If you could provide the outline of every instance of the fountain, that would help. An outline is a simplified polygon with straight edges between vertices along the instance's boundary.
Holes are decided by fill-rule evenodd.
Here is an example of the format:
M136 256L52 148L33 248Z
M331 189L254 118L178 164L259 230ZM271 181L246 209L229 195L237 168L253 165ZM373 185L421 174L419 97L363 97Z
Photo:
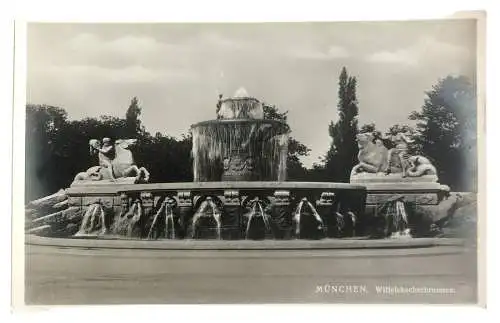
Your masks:
M197 123L192 126L193 141L192 152L194 181L178 183L147 183L149 173L142 167L137 167L128 149L135 144L135 140L123 139L116 141L122 155L119 163L112 159L111 165L119 165L126 170L123 177L110 180L108 170L95 166L77 175L71 186L55 197L58 203L65 199L65 210L44 216L40 221L40 212L34 212L27 228L33 234L52 236L89 236L152 239L290 239L294 238L313 239L346 237L364 234L365 186L345 183L290 182L286 180L286 167L289 126L283 122L264 118L264 106L258 99L248 96L244 89L240 89L232 98L220 98L216 119ZM100 147L100 141L92 139L90 143L91 151Z

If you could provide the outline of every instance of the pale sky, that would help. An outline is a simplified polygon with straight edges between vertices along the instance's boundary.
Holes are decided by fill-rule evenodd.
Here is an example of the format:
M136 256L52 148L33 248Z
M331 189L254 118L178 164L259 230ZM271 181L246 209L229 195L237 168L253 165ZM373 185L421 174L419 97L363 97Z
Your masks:
M137 96L143 109L141 119L147 130L175 136L187 133L191 124L214 118L218 92L230 97L239 87L244 87L250 95L270 104L275 104L283 111L288 110L292 135L312 149L310 156L302 160L308 167L327 151L331 140L328 134L328 123L336 118L337 90L338 76L343 65L350 73L358 78L359 124L374 122L381 131L396 123L410 123L407 118L410 112L421 107L427 90L440 78L450 75L464 74L474 81L476 65L476 29L474 20L454 20L456 21L390 22L243 24L30 24L27 29L28 52L27 99L29 103L54 105L64 108L72 119L110 115L123 117L132 97Z

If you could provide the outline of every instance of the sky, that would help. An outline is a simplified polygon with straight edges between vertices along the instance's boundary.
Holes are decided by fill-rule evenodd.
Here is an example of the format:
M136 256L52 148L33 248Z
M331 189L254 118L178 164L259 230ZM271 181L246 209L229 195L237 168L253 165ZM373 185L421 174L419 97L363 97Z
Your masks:
M108 115L123 117L132 97L137 96L142 108L141 121L151 134L158 132L177 137L188 132L191 124L214 118L218 93L229 96L242 86L249 95L287 112L293 136L311 149L310 155L301 159L308 168L328 151L331 140L328 134L328 124L337 118L337 86L339 74L343 66L358 79L359 124L374 122L379 130L384 130L397 123L409 124L408 115L422 106L426 92L441 78L451 75L465 75L475 82L476 60L476 25L474 20L437 20L431 21L307 23L201 24L66 24L30 23L27 32L27 103L46 104L65 108L70 119Z

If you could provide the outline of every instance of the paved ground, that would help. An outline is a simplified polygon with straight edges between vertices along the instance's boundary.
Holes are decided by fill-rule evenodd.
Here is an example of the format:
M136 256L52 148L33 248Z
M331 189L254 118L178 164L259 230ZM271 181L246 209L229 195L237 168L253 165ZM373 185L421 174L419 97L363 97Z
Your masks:
M398 249L316 250L127 250L70 248L26 245L26 291L25 298L27 304L73 304L190 303L278 303L289 302L300 303L309 302L332 303L386 303L476 303L476 254L474 249L461 246L441 246L426 248ZM425 293L402 294L377 293L377 286L429 288L443 288ZM452 289L445 293L443 289Z

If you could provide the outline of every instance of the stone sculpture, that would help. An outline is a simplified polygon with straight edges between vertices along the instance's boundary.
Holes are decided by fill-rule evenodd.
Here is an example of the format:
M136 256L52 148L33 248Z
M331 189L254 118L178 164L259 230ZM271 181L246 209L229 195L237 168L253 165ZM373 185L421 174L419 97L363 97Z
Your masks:
M359 150L358 155L359 164L353 167L351 172L351 176L364 172L369 173L378 173L387 171L389 165L388 156L389 158L388 150L379 138L376 138L374 133L361 133L356 136Z
M389 164L386 170L386 174L393 173L401 173L402 177L406 177L409 164L408 160L409 156L408 149L408 144L413 142L408 136L403 133L398 132L382 138L388 140L392 141L393 148L389 149L389 154L388 158L389 160Z
M119 139L115 141L114 146L109 138L104 138L102 146L100 141L96 139L89 140L90 154L98 153L99 159L99 165L91 167L86 171L78 173L75 177L73 184L90 183L97 181L103 181L114 182L120 179L130 179L132 183L145 182L149 182L150 173L143 167L139 167L136 165L130 148L137 143L137 139Z
M365 133L359 133L356 137L358 144L359 151L358 156L359 163L352 168L351 175L351 179L358 177L363 173L372 174L372 177L382 178L390 174L390 178L422 177L428 175L432 175L432 181L437 180L437 171L428 158L418 155L411 156L408 151L408 144L413 141L404 133L396 133L389 136L382 136L374 132L369 132Z
M406 174L410 177L417 177L427 175L437 175L437 171L436 169L429 160L429 159L423 156L417 156L410 156L408 159L409 164L410 162L410 166Z

